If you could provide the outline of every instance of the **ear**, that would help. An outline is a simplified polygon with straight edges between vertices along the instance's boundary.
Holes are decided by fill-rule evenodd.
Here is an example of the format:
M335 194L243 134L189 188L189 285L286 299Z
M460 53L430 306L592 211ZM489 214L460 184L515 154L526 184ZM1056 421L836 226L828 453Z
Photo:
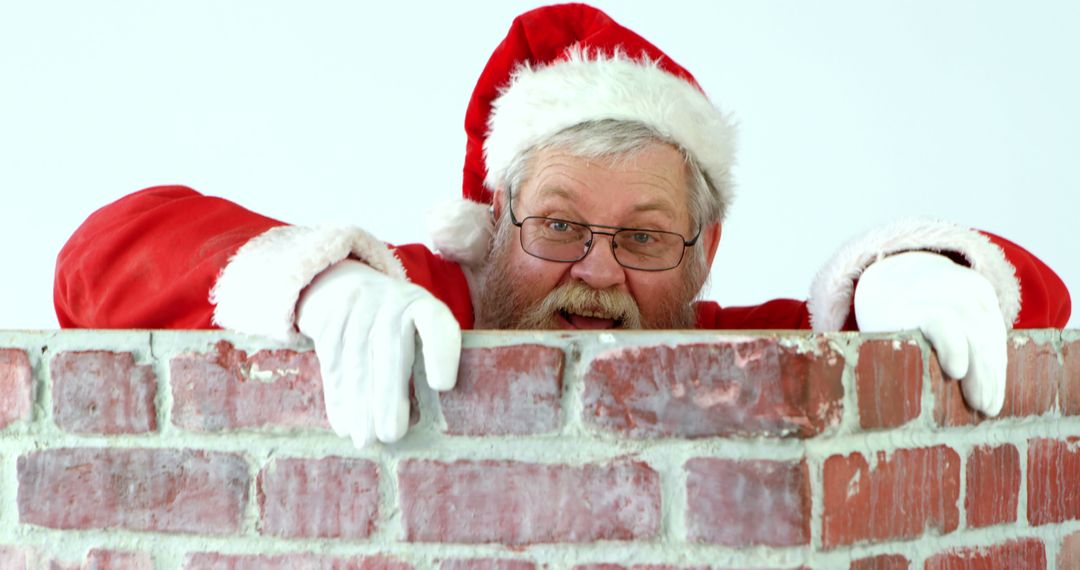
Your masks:
M702 245L705 249L706 253L707 264L710 270L716 254L722 231L722 225L718 222L714 222L705 228L701 237Z
M493 194L492 210L493 220L499 220L501 216L505 203L506 192L505 188L499 187Z

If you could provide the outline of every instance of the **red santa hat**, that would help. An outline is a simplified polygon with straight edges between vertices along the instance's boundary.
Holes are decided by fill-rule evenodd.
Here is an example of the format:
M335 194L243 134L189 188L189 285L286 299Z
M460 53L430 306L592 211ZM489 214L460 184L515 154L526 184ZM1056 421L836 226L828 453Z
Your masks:
M495 190L516 156L564 129L590 121L610 119L640 122L678 145L692 156L716 191L711 197L724 212L732 197L730 171L733 160L734 130L728 118L709 101L690 73L641 36L615 22L603 12L583 4L565 4L534 9L515 18L506 37L491 56L474 89L466 114L467 145L464 169L463 198L435 213L431 229L434 245L444 257L470 266L484 260L490 246L492 218L488 210Z

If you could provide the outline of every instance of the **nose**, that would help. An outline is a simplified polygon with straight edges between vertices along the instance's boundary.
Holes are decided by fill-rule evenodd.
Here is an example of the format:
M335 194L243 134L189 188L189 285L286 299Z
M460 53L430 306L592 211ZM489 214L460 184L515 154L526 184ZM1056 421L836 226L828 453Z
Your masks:
M600 234L594 234L592 248L584 258L574 263L571 268L571 277L579 280L595 289L605 289L626 283L625 269L616 261L610 240L612 236ZM607 241L596 241L602 238Z

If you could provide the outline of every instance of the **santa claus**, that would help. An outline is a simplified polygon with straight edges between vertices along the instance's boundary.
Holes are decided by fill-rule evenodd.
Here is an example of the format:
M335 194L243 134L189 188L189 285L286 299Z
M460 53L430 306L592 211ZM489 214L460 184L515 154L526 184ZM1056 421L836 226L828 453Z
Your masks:
M962 381L968 404L987 414L999 413L1004 397L1007 328L1065 326L1071 306L1062 280L1031 254L1002 238L940 221L906 221L855 238L819 271L808 301L776 300L752 307L722 307L715 302L695 300L709 273L732 195L733 130L728 118L709 101L689 73L646 40L587 5L563 5L538 9L519 16L483 71L469 105L463 199L443 209L432 235L438 254L421 245L391 246L355 227L297 227L259 215L229 201L177 186L150 188L128 196L90 215L59 254L54 301L61 326L105 328L226 328L288 341L310 338L319 357L330 424L358 446L401 439L408 426L408 385L419 335L428 382L436 389L450 389L455 382L463 328L593 329L638 328L881 330L919 329L927 336L947 374Z

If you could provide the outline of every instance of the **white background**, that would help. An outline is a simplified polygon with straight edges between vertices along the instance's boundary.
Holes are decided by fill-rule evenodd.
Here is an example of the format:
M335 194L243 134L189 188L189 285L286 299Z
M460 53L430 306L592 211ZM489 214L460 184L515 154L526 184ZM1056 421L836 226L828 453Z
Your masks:
M464 110L475 79L515 15L537 4L521 1L364 3L357 1L0 1L0 328L56 328L51 302L53 260L66 239L92 210L150 184L182 183L291 223L349 222L393 243L426 241L425 210L460 192ZM780 296L804 298L816 269L853 233L905 215L931 215L993 231L1022 244L1055 268L1074 292L1080 292L1080 167L1080 2L862 1L790 2L747 0L738 2L596 2L617 20L642 34L695 74L713 101L740 123L738 193L713 271L710 297L729 305L754 303Z

